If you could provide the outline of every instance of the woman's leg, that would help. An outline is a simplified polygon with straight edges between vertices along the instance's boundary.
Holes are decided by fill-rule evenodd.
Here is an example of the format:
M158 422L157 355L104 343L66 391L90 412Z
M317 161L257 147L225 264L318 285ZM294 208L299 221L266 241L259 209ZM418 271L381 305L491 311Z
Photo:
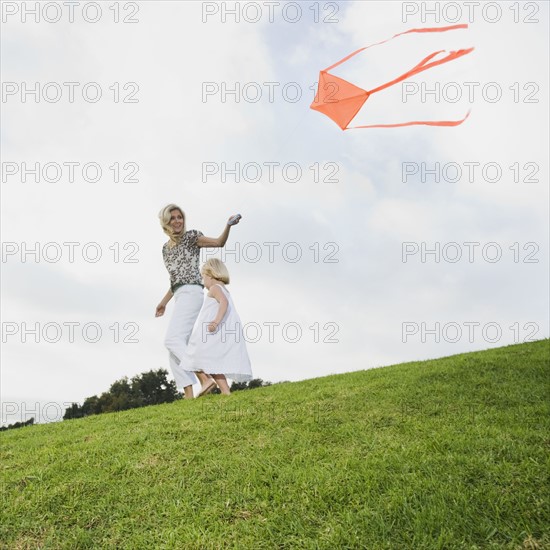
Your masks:
M186 398L192 398L193 394L192 385L198 381L194 373L185 370L185 365L182 361L195 321L202 306L204 298L201 287L197 285L186 285L176 290L172 317L169 324L164 343L169 352L169 363L178 388L183 389Z

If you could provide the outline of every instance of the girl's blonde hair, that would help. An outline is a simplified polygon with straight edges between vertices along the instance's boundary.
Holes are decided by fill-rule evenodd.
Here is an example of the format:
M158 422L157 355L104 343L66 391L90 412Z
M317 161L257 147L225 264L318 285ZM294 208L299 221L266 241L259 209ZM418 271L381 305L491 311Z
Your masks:
M224 263L220 260L216 258L211 258L206 261L203 265L201 269L201 274L209 276L226 284L229 284L230 278L228 270Z
M169 243L169 248L172 248L178 244L186 231L186 219L184 211L176 204L171 203L164 207L159 213L159 220L165 234L167 234L170 240ZM183 218L183 227L181 233L175 235L170 225L171 214L174 210L178 210L182 214Z

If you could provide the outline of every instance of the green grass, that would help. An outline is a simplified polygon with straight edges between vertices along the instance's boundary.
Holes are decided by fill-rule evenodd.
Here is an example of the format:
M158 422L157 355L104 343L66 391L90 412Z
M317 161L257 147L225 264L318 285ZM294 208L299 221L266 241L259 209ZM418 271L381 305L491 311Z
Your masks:
M1 432L0 439L3 501L0 531L1 548L116 549L191 548L287 549L302 548L444 549L477 548L550 548L548 493L549 451L549 339L513 346L239 392L229 397L217 396Z

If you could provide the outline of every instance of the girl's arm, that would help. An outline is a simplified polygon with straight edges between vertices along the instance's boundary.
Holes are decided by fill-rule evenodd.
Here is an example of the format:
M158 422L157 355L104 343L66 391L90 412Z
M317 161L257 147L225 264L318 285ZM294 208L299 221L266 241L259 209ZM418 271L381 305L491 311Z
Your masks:
M214 332L221 322L224 317L228 307L228 300L219 286L215 285L210 288L209 295L217 300L219 304L218 312L214 320L209 323L207 328L209 332Z
M167 304L171 299L173 295L172 291L170 288L159 304L156 309L155 317L158 317L163 315Z
M228 238L231 226L227 224L226 225L222 233L218 238L214 238L203 236L199 236L197 239L197 246L202 247L212 248L223 247L225 244ZM235 225L240 222L238 220L233 224ZM233 215L227 220L229 221Z

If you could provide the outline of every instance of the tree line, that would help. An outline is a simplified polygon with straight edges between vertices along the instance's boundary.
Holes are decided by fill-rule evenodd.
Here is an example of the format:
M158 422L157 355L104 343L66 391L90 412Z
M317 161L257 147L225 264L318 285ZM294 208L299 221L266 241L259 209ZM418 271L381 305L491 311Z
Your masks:
M146 406L172 402L181 399L182 395L178 392L175 382L167 379L168 371L163 369L149 371L129 379L125 377L114 382L107 392L103 392L100 396L94 395L85 399L82 405L74 403L66 409L63 418L65 420L110 412L114 412ZM246 383L233 382L230 389L232 392L272 385L268 382L265 382L261 379L254 379ZM212 393L220 393L219 389L215 388Z
M23 427L30 425L33 425L35 420L33 416L32 418L24 422L18 422L11 424L7 426L0 426L0 431L3 431L11 429L15 429Z

